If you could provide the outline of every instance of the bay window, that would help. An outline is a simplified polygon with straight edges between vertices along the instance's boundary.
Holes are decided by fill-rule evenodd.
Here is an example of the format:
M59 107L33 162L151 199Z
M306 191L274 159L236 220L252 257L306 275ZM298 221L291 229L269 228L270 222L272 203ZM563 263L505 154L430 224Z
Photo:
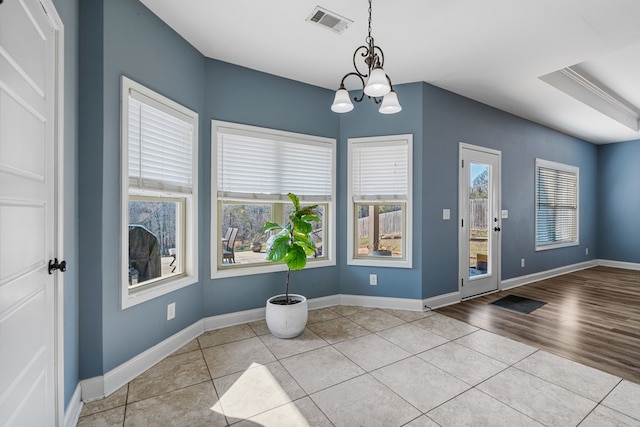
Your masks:
M121 224L122 258L121 301L123 308L148 300L188 285L197 282L197 223L197 140L198 114L123 76L121 80L122 132L121 139L122 199Z
M302 205L318 205L321 221L313 224L313 238L319 248L310 258L307 268L334 265L335 241L335 139L326 138L213 120L212 125L212 204L214 211L212 217L212 278L250 274L284 269L284 265L274 264L266 261L266 241L269 236L261 231L267 221L285 223L292 207L287 195L290 191L299 197Z
M412 170L411 166L412 146L412 135L397 135L393 136L362 138L349 138L348 143L348 199L350 204L348 212L348 264L410 268L412 264L411 250L412 246Z

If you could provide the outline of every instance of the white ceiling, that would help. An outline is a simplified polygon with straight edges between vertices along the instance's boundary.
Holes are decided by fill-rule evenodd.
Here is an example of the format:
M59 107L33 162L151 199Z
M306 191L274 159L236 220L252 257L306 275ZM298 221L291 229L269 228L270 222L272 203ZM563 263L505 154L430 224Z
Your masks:
M373 0L373 37L385 54L385 70L395 84L423 81L597 144L640 139L640 133L624 125L538 78L568 67L577 66L597 81L602 88L640 113L640 0ZM367 31L367 0L354 0L140 0L152 11L206 56L325 88L336 89L343 75L353 70L352 60L354 49L363 44ZM305 20L317 5L355 21L340 36Z

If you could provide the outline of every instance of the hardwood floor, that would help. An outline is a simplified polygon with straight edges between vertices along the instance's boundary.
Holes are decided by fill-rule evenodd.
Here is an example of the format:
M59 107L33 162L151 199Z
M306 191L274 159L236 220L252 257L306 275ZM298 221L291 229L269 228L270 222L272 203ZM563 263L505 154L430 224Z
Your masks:
M486 295L436 310L438 312L492 332L502 335L618 376L640 384L640 271L627 270L604 267L595 267L500 292ZM488 304L509 294L545 301L547 304L529 314L521 314Z

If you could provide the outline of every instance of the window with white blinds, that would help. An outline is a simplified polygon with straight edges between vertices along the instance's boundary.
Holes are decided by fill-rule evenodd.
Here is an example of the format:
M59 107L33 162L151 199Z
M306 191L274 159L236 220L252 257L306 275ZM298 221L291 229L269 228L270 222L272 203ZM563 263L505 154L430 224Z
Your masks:
M192 171L192 154L194 125L193 118L158 102L130 88L128 96L128 156L129 184L130 188L148 189L184 193L191 193L193 180Z
M197 251L197 166L198 114L162 95L122 75L121 80L121 250L121 305L123 309L152 299L198 282Z
M579 168L559 163L536 159L536 250L542 250L578 244L578 227L579 217L578 200Z
M334 164L335 140L220 122L213 122L217 157L217 199L288 201L287 193L291 192L299 196L301 201L314 202L331 201L335 175Z
M313 239L318 249L310 258L306 268L316 268L335 264L335 215L336 139L327 138L221 121L212 120L212 158L211 193L213 209L211 219L211 278L230 277L280 271L284 268L285 264L266 262L264 255L268 235L261 231L267 221L283 224L287 223L291 203L287 193L295 193L303 205L318 205L321 221L314 223ZM233 242L223 237L230 230L237 230Z
M348 200L351 205L348 211L348 264L408 268L412 267L412 149L413 139L411 134L378 137L352 138L348 139Z
M351 154L351 188L354 201L406 201L408 197L409 179L409 144L407 139L396 140L352 142L350 146Z

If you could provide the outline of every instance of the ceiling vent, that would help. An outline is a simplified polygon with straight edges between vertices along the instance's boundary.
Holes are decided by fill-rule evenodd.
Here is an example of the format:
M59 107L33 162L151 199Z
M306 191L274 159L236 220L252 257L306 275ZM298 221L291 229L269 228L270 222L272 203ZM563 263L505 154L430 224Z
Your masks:
M336 33L341 34L353 21L318 6L317 6L307 18L306 21L313 23L330 30Z

